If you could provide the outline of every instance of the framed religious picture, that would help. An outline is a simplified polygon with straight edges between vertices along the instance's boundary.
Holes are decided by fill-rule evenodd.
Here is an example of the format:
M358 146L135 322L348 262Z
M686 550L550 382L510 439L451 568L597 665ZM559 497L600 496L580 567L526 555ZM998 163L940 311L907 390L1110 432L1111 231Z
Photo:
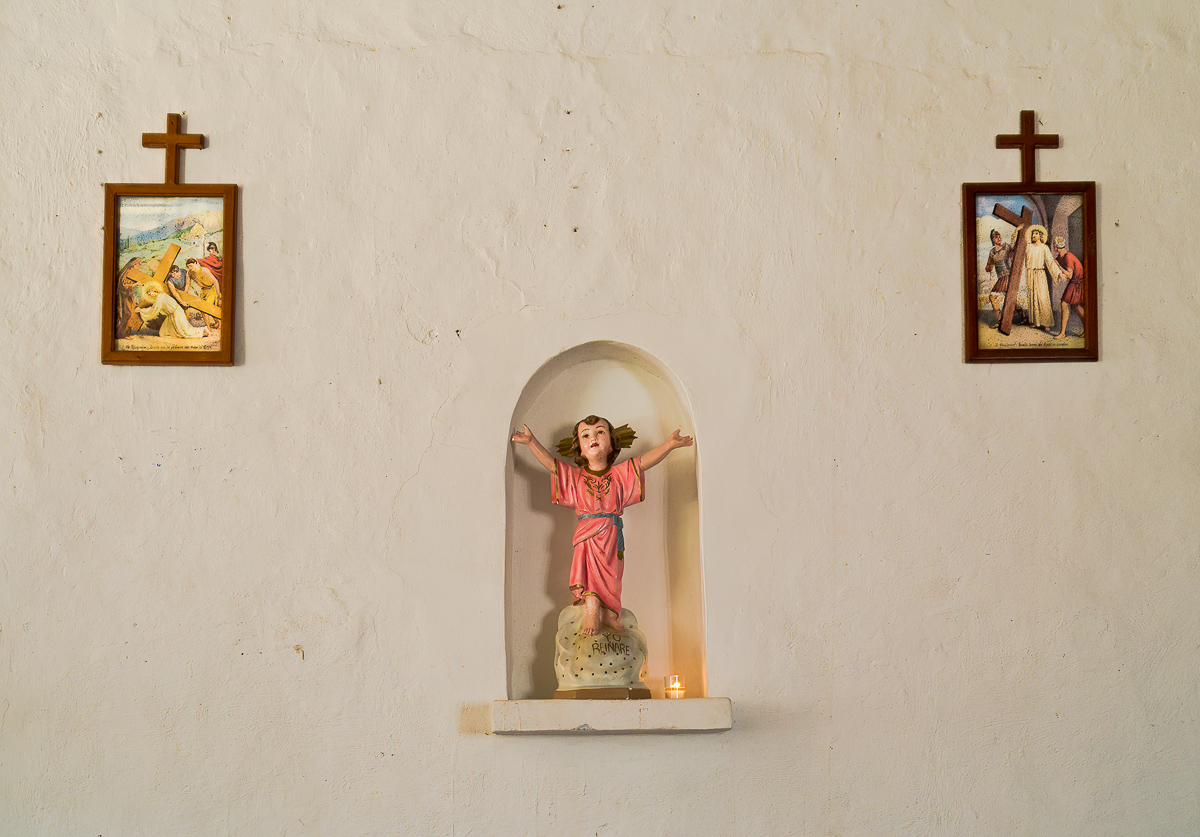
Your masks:
M177 184L177 147L186 143L177 141L174 162L169 143L167 184L105 184L104 273L101 360L107 364L229 365L233 360L233 326L236 285L237 211L237 186L233 184ZM185 138L199 136L177 134L178 117L170 114L168 134L143 136Z
M1029 152L1027 168L1023 163L1023 182L963 184L964 329L966 362L1094 361L1098 359L1096 208L1095 182L1035 182L1032 170L1032 150L1037 145L1057 147L1057 136L1033 135L1032 112L1025 111L1022 135L997 137L1000 147L1019 147L1019 140L1043 140L1022 147Z

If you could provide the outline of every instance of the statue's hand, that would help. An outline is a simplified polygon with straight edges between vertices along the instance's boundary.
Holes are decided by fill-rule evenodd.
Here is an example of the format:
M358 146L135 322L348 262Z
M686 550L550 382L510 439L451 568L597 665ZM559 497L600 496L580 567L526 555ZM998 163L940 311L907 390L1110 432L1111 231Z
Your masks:
M694 445L694 439L690 436L681 436L680 432L677 428L668 439L672 448L686 447Z
M532 433L528 429L527 425L522 425L522 429L519 431L514 433L512 437L512 441L529 446L534 437Z

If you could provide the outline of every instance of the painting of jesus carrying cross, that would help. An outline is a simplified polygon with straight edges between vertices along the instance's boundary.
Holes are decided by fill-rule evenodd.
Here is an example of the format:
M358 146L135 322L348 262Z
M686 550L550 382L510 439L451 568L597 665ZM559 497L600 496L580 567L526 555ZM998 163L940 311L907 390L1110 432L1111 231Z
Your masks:
M1021 134L997 136L997 147L1022 149L1022 181L1014 183L970 184L963 185L965 304L965 358L967 362L995 362L1097 360L1098 356L1097 324L1095 184L1091 182L1059 183L1036 182L1033 169L1033 152L1036 147L1058 147L1058 136L1034 134L1032 111L1024 111Z
M169 114L166 134L143 134L143 146L167 149L165 184L105 184L105 249L101 362L119 364L201 364L224 365L231 364L236 268L236 184L180 184L180 148L203 148L202 135L179 133L181 115Z
M194 197L123 196L118 202L119 250L123 265L117 276L118 311L115 325L118 350L155 350L214 351L220 343L224 243L222 199L214 197Z

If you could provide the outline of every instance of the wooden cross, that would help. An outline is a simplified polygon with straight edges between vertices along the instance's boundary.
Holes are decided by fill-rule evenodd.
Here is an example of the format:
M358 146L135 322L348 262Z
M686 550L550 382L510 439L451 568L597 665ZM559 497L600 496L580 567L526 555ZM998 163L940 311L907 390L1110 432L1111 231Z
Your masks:
M180 134L181 115L176 113L168 113L167 133L142 133L142 146L148 148L162 148L166 149L165 174L165 184L178 185L180 156L180 148L204 148L204 138L203 134Z
M1033 214L1029 207L1023 207L1021 215L1017 215L1000 204L996 204L992 214L1019 228L1020 232L1013 250L1013 257L1003 310L998 328L1001 333L1007 336L1011 333L1012 320L1016 305L1020 283L1025 270L1026 237L1024 233L1032 224Z
M1036 182L1035 163L1035 149L1039 147L1052 148L1059 148L1059 134L1045 135L1035 133L1034 120L1034 111L1024 110L1020 113L1021 134L996 135L996 148L1019 148L1021 152L1021 183L1032 184Z

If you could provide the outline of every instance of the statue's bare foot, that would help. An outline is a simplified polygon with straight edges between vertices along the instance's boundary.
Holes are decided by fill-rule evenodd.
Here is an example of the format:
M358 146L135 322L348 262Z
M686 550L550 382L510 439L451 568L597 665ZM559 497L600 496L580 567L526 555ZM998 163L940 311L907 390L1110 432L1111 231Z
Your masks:
M605 609L603 616L603 623L605 630L618 633L624 632L624 628L621 624L618 616L610 611Z
M597 635L600 631L602 620L601 608L598 599L593 595L585 597L585 611L579 632L582 636L592 636Z

